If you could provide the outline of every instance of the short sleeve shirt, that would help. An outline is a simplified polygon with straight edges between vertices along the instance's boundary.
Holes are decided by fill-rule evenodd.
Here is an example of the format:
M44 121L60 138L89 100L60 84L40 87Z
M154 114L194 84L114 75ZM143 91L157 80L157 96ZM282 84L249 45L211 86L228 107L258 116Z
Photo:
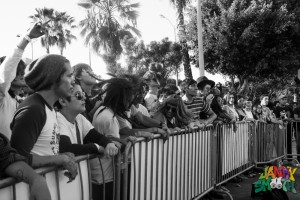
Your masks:
M198 96L200 97L195 97L192 102L187 102L185 98L184 97L182 98L188 110L190 110L194 115L194 119L199 119L200 113L203 114L208 114L208 113L210 109L209 105L206 103L205 98L203 95Z
M67 120L61 113L57 113L57 118L60 131L60 134L63 135L68 136L70 139L72 144L79 144L79 142L77 140L76 127L75 123L72 123ZM92 125L83 115L79 114L75 119L80 133L81 145L83 142L83 138L87 135L90 130L94 128Z

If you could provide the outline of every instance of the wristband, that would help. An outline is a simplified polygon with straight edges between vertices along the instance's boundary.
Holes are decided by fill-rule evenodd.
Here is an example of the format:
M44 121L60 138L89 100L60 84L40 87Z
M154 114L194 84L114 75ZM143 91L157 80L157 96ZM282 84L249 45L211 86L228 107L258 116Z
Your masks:
M24 38L25 39L29 42L31 42L32 39L27 35L25 35Z
M100 146L98 144L94 143L94 144L97 148L99 152Z

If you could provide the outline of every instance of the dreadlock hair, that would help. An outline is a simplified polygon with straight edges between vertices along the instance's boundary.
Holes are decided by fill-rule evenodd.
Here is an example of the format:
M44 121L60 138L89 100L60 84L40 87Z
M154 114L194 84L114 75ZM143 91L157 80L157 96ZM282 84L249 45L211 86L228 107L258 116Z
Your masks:
M132 84L133 88L134 99L133 99L132 103L136 101L136 100L139 96L143 95L144 91L147 91L147 88L148 86L144 79L137 76L138 75L130 74L122 74L118 77L128 80Z
M17 67L16 76L20 75L23 76L24 76L25 72L26 65L24 61L22 60L20 60ZM16 97L16 95L11 88L10 88L8 92L11 97L14 98ZM6 57L7 56L4 56L0 58L0 64L2 64Z
M106 89L102 93L106 93L105 97L103 101L102 106L104 106L104 109L99 112L99 113L103 111L106 108L110 108L113 112L114 116L118 115L123 118L128 119L126 112L128 110L127 106L129 102L130 101L133 94L133 87L132 83L127 80L123 78L113 78L106 81L107 85Z

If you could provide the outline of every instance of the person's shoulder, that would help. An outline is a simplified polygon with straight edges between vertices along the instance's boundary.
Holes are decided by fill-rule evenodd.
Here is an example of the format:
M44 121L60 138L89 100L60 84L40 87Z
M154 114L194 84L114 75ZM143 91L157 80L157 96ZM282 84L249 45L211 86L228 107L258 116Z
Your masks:
M76 117L76 122L84 124L90 123L90 122L86 117L81 114L78 114Z
M43 100L41 96L37 94L33 94L31 95L24 100L20 105L18 109L18 110L23 108L30 109L45 109L46 104L45 101L46 100Z

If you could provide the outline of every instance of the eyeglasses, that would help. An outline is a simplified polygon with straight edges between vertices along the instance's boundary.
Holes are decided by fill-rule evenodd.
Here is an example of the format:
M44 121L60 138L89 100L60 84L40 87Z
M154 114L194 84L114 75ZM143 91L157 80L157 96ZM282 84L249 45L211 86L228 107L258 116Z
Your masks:
M175 107L169 106L167 106L165 107L168 112L170 110L171 108L171 110L174 114L177 110Z
M78 92L73 96L77 98L76 99L80 101L81 100L85 100L85 93L83 92Z

